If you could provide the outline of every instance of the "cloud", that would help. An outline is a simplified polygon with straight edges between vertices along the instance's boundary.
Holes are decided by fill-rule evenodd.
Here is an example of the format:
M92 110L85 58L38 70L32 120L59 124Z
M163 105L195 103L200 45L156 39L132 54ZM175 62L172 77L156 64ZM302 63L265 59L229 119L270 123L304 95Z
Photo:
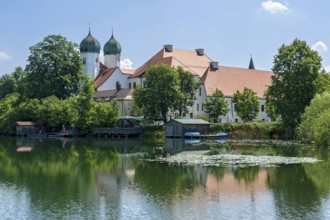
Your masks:
M12 58L12 56L8 55L6 52L0 51L0 61L5 60L13 59Z
M316 51L319 52L324 52L328 51L327 45L323 42L321 41L316 42L315 44L313 44L311 48Z
M262 8L266 11L272 14L278 14L288 12L290 11L288 7L285 5L281 3L276 1L269 0L261 3Z
M328 65L324 67L325 71L328 73L330 73L330 65Z
M132 64L133 66L133 62L128 58L126 58L120 61L120 63L121 67L127 69L133 69Z

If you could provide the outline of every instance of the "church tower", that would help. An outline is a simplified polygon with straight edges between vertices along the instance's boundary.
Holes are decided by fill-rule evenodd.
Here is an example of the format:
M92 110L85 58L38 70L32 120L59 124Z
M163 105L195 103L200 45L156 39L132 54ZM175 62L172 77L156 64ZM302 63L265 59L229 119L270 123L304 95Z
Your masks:
M90 76L92 80L94 80L98 74L99 70L99 60L100 48L100 44L98 40L92 36L90 30L89 31L88 35L85 39L84 38L80 44L80 50L81 56L83 63L83 72L89 76Z
M109 68L120 67L120 62L121 46L119 42L115 39L112 32L111 38L109 40L104 46L103 51L104 49L104 58L105 66Z

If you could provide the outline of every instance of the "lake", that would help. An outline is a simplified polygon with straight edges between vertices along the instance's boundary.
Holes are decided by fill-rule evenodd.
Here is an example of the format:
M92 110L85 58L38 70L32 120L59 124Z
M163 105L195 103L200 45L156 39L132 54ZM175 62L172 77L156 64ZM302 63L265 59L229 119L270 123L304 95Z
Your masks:
M290 142L238 141L220 143L213 141L202 142L190 140L186 142L180 139L153 140L139 139L122 139L118 140L104 139L54 139L0 138L0 219L167 219L330 219L330 151L321 152L296 146ZM317 163L283 164L269 166L261 165L239 166L239 164L210 166L179 164L155 161L153 159L181 154L197 154L211 150L213 154L271 156L302 157L310 157L323 160Z

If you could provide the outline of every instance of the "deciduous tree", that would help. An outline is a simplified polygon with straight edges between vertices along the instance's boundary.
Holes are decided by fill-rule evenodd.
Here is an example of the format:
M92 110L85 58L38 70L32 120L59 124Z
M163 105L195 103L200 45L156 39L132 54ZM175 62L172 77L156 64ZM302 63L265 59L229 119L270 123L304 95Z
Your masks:
M291 45L283 45L279 48L278 53L274 58L274 65L272 69L274 74L272 77L272 83L269 87L266 96L267 101L273 104L275 110L280 116L284 123L291 131L292 136L294 132L294 128L299 124L302 115L306 106L308 106L312 98L313 98L317 91L315 81L318 78L321 67L321 58L318 53L310 48L305 41L295 39Z
M65 38L60 35L49 35L43 39L43 41L38 43L30 48L30 55L28 58L28 64L25 69L28 73L28 86L29 84L28 94L30 98L43 98L54 95L59 98L67 98L72 94L77 94L80 87L80 78L82 75L82 65L79 53L78 46L72 42L68 42Z
M235 104L235 110L237 114L244 122L249 121L251 121L257 117L259 112L259 103L257 95L253 90L245 87L242 93L238 91L234 94L232 100Z
M218 121L218 117L222 115L226 115L227 114L229 110L227 101L225 99L223 94L221 90L216 89L212 95L206 102L205 105L205 112L209 114L212 119L213 117L216 123Z
M167 120L167 114L170 109L174 109L177 99L183 99L183 95L180 91L179 82L179 77L178 73L175 68L169 66L164 64L151 66L146 72L146 79L144 88L138 86L133 94L136 105L144 111L146 116L158 116L160 113L165 123Z

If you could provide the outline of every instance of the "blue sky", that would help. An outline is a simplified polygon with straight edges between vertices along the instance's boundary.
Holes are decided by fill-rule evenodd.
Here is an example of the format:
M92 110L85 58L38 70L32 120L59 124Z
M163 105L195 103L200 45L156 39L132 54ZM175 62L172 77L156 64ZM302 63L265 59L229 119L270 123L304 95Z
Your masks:
M252 53L256 69L271 70L273 58L282 44L289 44L296 38L304 40L312 47L318 51L323 60L323 66L330 70L330 27L328 23L330 19L330 1L322 0L311 1L307 0L237 0L233 1L215 0L168 0L164 1L146 0L95 0L91 1L79 0L12 0L8 1L0 0L0 75L13 72L16 66L25 67L30 47L43 40L47 35L60 34L69 40L78 44L87 36L90 23L92 35L100 41L102 47L110 37L112 28L114 28L114 36L121 43L122 49L121 59L130 59L133 69L141 65L162 48L164 44L173 44L175 48L193 50L197 48L204 48L206 54L221 65L239 67L248 67L250 57Z

